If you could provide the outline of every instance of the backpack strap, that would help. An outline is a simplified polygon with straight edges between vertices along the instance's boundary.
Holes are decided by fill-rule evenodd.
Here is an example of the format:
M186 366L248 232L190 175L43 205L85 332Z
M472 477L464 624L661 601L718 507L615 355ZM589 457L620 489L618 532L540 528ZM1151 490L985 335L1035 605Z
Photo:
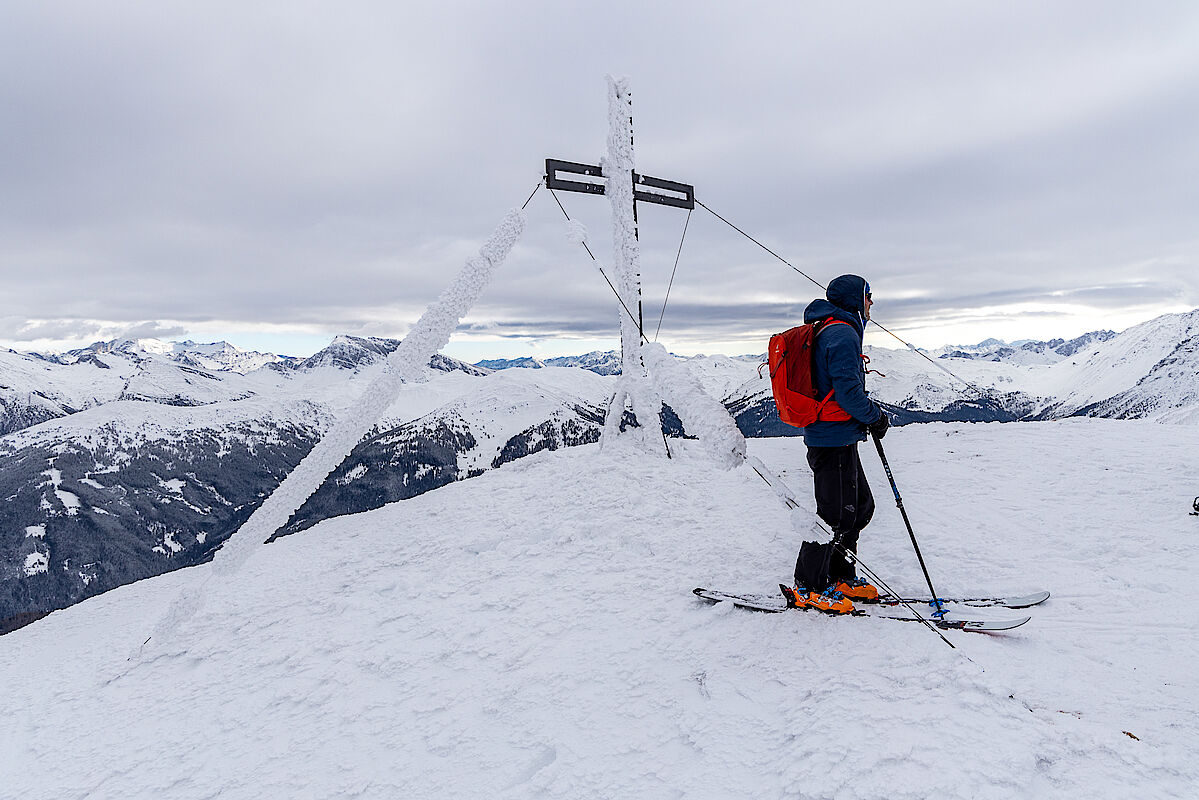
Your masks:
M834 317L830 316L819 323L818 327L814 330L813 338L819 335L828 326L837 324L848 325L851 323L835 319Z

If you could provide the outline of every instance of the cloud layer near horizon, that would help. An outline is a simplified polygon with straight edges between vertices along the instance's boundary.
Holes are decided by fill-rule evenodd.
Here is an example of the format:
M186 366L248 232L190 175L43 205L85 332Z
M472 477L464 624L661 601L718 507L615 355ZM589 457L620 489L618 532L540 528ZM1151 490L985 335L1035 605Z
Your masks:
M1089 2L987 4L849 2L821 8L779 1L728 12L687 3L613 3L594 10L559 3L414 5L373 2L168 5L11 3L0 31L0 260L5 276L0 341L76 341L121 328L176 332L259 326L315 332L401 336L508 209L528 197L548 156L598 162L606 136L605 72L632 76L640 171L695 183L699 197L821 282L847 271L869 276L886 324L926 346L981 335L1066 335L1199 305L1199 236L1199 9L1186 4ZM699 209L692 218L661 335L679 352L746 343L792 323L818 289ZM530 206L530 231L469 318L464 337L506 340L599 339L615 335L615 303L585 254L564 237L561 213L543 189ZM646 323L655 327L686 213L655 207L641 211ZM598 197L563 196L606 259L607 209Z

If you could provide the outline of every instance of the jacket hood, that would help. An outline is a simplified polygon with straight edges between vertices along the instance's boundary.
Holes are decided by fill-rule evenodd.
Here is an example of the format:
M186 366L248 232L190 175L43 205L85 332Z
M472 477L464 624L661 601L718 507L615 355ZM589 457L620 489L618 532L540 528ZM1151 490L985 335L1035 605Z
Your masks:
M805 310L804 323L811 323L832 316L852 324L861 336L864 332L865 324L865 296L870 290L868 282L861 276L846 274L833 279L826 291L827 300L823 299L814 300Z
M865 309L865 296L870 290L868 282L862 277L847 273L832 280L827 288L826 297L830 303L840 308L858 315L864 315Z
M851 324L861 337L864 329L862 318L858 313L848 311L836 306L824 299L815 299L806 307L804 314L804 324L810 324L831 317Z

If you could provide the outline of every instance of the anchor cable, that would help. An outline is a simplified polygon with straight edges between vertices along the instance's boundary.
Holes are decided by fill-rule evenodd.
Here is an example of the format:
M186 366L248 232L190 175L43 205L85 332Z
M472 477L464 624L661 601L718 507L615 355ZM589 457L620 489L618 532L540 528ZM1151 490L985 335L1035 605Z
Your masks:
M605 271L603 266L591 251L585 240L579 240L581 244L602 275L624 310L637 328L641 341L648 343L648 339L645 335L640 321L637 316L632 313ZM568 222L572 221L557 194L553 189L549 190Z
M972 390L981 398L986 398L986 394L977 385L961 377L881 324L872 319L868 321L903 344L910 350L923 358ZM808 274L796 267L780 255L696 198L695 202L723 222L801 275L827 292L827 287Z
M654 341L656 342L659 334L675 276L689 224L689 222L693 209L689 209L685 222L676 257L664 299L659 321L655 334Z
M521 211L527 208L533 197L542 186L542 181L539 181L534 188L524 203L521 207Z

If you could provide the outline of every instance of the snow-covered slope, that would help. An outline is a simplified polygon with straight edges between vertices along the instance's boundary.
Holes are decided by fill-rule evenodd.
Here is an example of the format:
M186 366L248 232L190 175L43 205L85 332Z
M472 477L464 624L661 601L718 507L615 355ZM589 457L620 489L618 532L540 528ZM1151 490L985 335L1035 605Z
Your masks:
M611 388L609 381L589 371L547 367L534 377L523 370L496 373L472 382L463 393L420 418L400 420L363 441L294 515L281 533L294 533L330 517L379 507L385 503L409 498L460 479L471 477L536 452L597 442L602 431L604 414L603 402Z
M714 398L722 400L728 397L746 383L757 379L757 369L763 360L755 357L730 357L722 355L700 355L682 359L688 370L703 386L706 392ZM763 368L762 375L766 376L767 372Z
M1064 798L1190 798L1199 777L1194 751L1199 620L1179 605L1177 592L1199 568L1188 509L1199 467L1199 431L1135 421L1074 420L1014 426L945 424L899 428L885 440L932 574L942 592L1053 590L1031 623L1008 635L952 634L955 651L918 625L800 614L760 615L701 604L689 594L695 584L764 591L790 574L797 545L787 513L751 470L720 471L689 457L635 460L585 447L535 455L470 480L362 515L338 518L261 548L239 573L201 589L211 594L204 610L131 662L125 659L180 590L209 580L209 565L136 583L67 609L0 639L0 782L6 796L24 798L527 797ZM883 503L861 546L863 557L903 591L919 591L923 582L896 510ZM804 493L808 476L798 441L754 440L750 448ZM877 495L887 491L876 459L865 464Z
M1037 391L1056 400L1049 412L1059 416L1078 413L1118 418L1165 417L1178 420L1199 419L1199 309L1188 313L1166 315L1133 327L1113 338L1079 351L1040 379Z
M294 366L294 362L258 353L245 353L223 343L205 345L166 343L153 340L104 342L57 357L0 350L0 434L7 434L41 422L120 400L132 400L179 406L195 406L240 399L278 387L277 371L262 370L251 377L245 374L266 365Z
M1028 343L1014 350L992 339L972 348L952 348L930 361L913 351L868 346L864 349L877 373L867 378L871 395L894 413L899 423L956 420L1005 421L1020 419L1056 419L1075 415L1184 421L1199 419L1199 309L1182 314L1168 314L1114 335L1101 331L1050 347L1053 343ZM724 397L744 430L753 429L770 436L790 433L774 413L768 379L757 377L748 364L744 365L745 382Z
M24 354L9 350L0 350L0 434L6 434L43 421L68 415L77 411L117 399L123 390L126 383L138 371L135 362L116 359L111 361L97 357L68 366L35 354Z

